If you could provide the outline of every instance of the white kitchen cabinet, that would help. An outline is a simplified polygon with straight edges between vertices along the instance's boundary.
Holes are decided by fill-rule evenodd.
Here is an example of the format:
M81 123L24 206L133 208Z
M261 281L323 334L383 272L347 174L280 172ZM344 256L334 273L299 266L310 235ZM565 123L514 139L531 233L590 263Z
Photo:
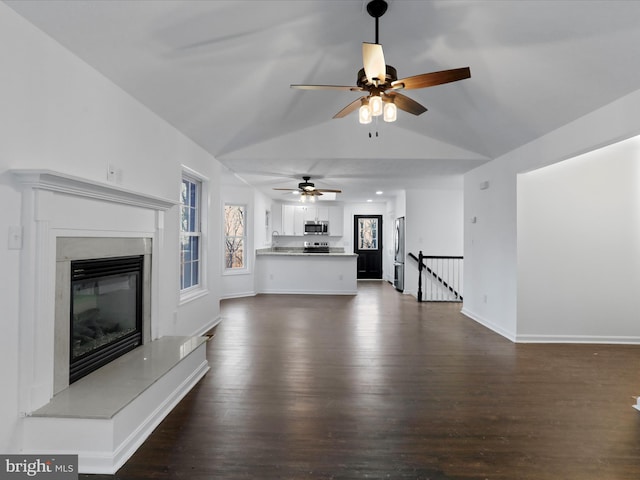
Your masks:
M343 236L344 232L343 233L344 214L342 206L332 206L328 208L329 234L331 236Z
M303 212L303 222L312 221L317 221L316 207L312 206L304 205L306 206L301 206L301 208Z
M282 212L281 235L290 236L300 236L304 235L304 223L308 221L329 221L329 234L332 236L343 236L343 206L319 206L288 204L282 204Z
M317 206L316 209L316 218L314 218L318 221L328 221L329 219L329 213L330 207L326 206Z
M304 221L329 221L329 207L325 206L320 206L306 205L302 207L304 214Z
M282 235L289 236L301 236L305 233L303 229L304 223L304 218L306 211L303 206L288 204L284 204L282 207Z

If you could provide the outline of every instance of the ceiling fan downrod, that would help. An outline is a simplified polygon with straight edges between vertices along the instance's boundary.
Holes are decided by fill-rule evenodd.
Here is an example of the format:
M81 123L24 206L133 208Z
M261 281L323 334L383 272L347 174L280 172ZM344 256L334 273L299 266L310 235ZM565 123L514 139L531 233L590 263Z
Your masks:
M371 16L375 18L375 43L379 45L379 19L386 11L388 6L386 0L371 0L367 5L367 11Z

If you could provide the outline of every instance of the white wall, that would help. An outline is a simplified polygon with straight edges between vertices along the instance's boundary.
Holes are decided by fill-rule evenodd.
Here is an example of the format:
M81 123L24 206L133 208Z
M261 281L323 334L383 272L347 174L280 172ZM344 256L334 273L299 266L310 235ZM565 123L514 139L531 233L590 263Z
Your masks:
M0 383L3 387L0 396L0 452L14 453L21 443L18 413L25 407L18 401L18 344L19 300L21 295L18 284L24 262L34 260L20 258L24 250L8 250L9 227L21 225L21 187L7 170L14 169L48 169L95 181L106 181L107 167L112 164L122 171L120 187L164 198L178 200L182 163L210 178L209 188L214 207L210 209L209 225L220 225L220 210L217 206L219 166L216 160L115 86L111 82L0 3L0 55L3 73L0 77L0 129L3 133L0 145L0 201L4 206L0 211L0 253L1 276L0 289L3 334L0 338ZM175 206L165 214L164 237L166 257L159 260L163 275L160 291L158 319L160 331L190 334L204 328L219 316L220 264L215 257L208 264L209 294L181 306L178 301L178 212ZM208 246L211 251L219 251L220 245L218 235L211 235ZM92 212L97 219L101 212Z
M405 254L413 253L416 257L421 250L424 255L445 256L461 256L463 252L463 212L462 177L444 179L440 186L433 186L424 190L406 190L405 240ZM418 266L416 261L406 256L405 261L405 293L417 296L418 286Z
M264 221L264 211L256 213L255 197L256 193L254 188L244 185L227 183L221 186L221 215L224 215L223 210L225 204L245 205L246 209L246 221L248 235L246 249L246 258L247 264L245 269L232 270L226 271L224 263L221 264L222 285L221 298L229 298L255 295L255 276L254 278L256 238L263 239ZM220 231L220 238L222 243L224 232ZM263 222L258 231L257 226L259 222Z
M253 205L254 215L254 227L255 235L254 239L255 249L253 250L271 246L271 235L273 228L273 208L280 208L279 206L275 206L273 200L269 197L254 189L254 198ZM268 225L266 218L268 212Z
M247 269L235 271L225 271L223 263L221 268L222 282L221 298L230 298L256 295L255 279L255 250L267 247L271 245L271 232L273 228L273 219L274 209L280 209L280 204L273 204L273 200L252 187L235 182L226 180L221 189L222 193L221 210L225 204L238 204L247 206L248 241L246 246L247 258ZM266 225L266 215L269 211L269 226Z
M364 203L348 203L344 205L344 218L343 235L341 245L336 244L336 246L344 246L346 252L354 252L354 241L353 237L354 227L354 215L381 215L383 222L383 235L382 239L383 259L383 279L393 283L394 272L393 267L394 251L393 236L395 215L394 210L389 208L387 202L366 202Z
M465 175L464 198L465 240L465 296L463 312L508 338L516 339L520 330L519 316L528 316L527 312L518 308L518 247L517 224L517 175L529 171L556 163L636 135L640 132L640 90L616 101L472 171ZM575 324L575 331L564 331L562 334L574 336L589 335L594 332ZM545 335L545 332L531 324L532 320L527 320L525 334ZM489 181L489 188L483 191L479 188L482 181ZM474 215L478 223L471 225L467 220Z
M393 228L393 220L388 218L387 211L386 202L366 202L362 203L348 203L344 205L343 235L341 243L347 252L353 252L354 246L353 240L354 224L354 215L383 215L383 247L385 251L389 246L393 247L393 238L392 234Z
M639 314L640 266L640 137L636 137L518 177L518 341L627 342L640 342Z

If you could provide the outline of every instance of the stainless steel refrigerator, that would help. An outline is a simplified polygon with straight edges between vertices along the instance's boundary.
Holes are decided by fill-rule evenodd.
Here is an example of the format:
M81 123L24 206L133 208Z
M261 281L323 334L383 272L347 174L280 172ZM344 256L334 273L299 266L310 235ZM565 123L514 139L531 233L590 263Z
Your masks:
M395 220L394 241L394 286L398 291L403 292L404 288L404 272L405 250L405 217L400 217Z

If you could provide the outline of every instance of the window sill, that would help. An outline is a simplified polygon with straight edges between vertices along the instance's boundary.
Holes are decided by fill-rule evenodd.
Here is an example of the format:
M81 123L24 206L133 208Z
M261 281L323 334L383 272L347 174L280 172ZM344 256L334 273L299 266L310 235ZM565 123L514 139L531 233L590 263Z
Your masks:
M190 302L198 299L208 295L209 291L206 289L197 289L180 294L179 305L183 305Z
M223 275L226 276L243 275L247 275L253 273L247 268L242 268L240 269L226 269L223 271Z

